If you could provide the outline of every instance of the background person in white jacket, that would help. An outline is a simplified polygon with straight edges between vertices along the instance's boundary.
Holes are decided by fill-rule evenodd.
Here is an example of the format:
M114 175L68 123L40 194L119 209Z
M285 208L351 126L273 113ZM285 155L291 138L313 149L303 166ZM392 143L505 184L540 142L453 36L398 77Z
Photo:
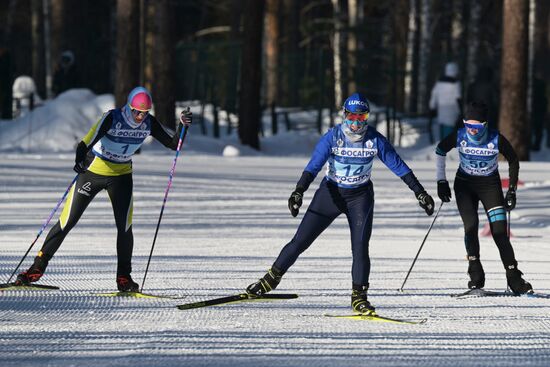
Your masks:
M461 95L462 91L460 83L457 79L458 73L458 68L457 64L453 62L446 63L444 76L436 82L431 92L431 96L429 104L430 111L436 118L439 126L440 140L454 131L456 122L461 113L460 104L461 106Z

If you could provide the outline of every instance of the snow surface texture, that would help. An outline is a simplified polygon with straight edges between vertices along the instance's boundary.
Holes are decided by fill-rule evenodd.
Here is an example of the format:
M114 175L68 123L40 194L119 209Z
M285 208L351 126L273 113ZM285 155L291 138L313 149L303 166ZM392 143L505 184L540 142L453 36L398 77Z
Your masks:
M350 312L351 252L346 217L338 218L290 269L276 292L299 293L299 299L266 303L254 303L181 311L174 305L237 293L264 274L286 242L290 241L321 177L308 190L300 217L292 219L285 204L319 136L312 131L286 132L271 137L265 117L261 154L239 144L234 133L215 139L201 135L197 123L191 130L178 163L145 286L145 292L184 297L180 300L108 298L93 294L115 290L116 232L111 206L105 192L97 196L51 262L42 283L60 286L60 291L0 292L0 341L3 347L1 366L356 366L547 366L550 355L550 299L504 298L453 299L448 295L464 291L467 281L463 231L454 200L444 206L402 293L397 292L432 220L423 214L410 191L378 161L373 172L376 197L374 227L370 250L372 262L370 299L382 316L429 320L425 325L402 325L324 318L324 313L343 314ZM6 281L73 177L74 146L103 112L113 107L112 95L96 96L86 90L69 91L18 120L0 122L0 274ZM526 184L518 190L518 207L512 213L513 244L522 270L538 292L550 293L549 246L550 162L522 162L520 177ZM134 160L134 278L141 284L174 154L152 142ZM426 188L435 197L433 149L411 121L400 151ZM496 247L490 238L481 238L482 257L487 276L487 289L504 290L506 280ZM59 212L22 266L28 268ZM450 154L446 174L452 182L457 162ZM548 149L533 155L536 161L550 161ZM501 175L506 178L507 166L501 163ZM384 121L378 131L385 132ZM192 107L195 117L200 109ZM207 122L212 120L207 108Z
M170 193L145 288L150 293L186 297L179 300L105 298L93 294L114 290L116 229L106 192L99 193L52 261L42 283L60 286L60 291L21 291L0 293L0 341L3 347L2 366L339 366L361 365L384 366L547 366L550 355L550 299L504 298L453 299L448 295L463 291L467 282L461 224L454 201L444 206L402 293L397 292L433 218L425 216L406 186L378 161L373 174L376 198L374 227L370 250L372 263L370 299L381 315L400 318L428 318L426 325L402 325L325 318L324 313L343 314L350 312L351 263L349 235L345 217L338 218L289 270L276 292L298 293L300 298L293 300L245 304L180 311L174 305L237 293L264 273L295 230L303 213L292 219L285 203L306 162L306 158L264 157L229 158L186 154L184 146ZM72 178L72 156L55 154L37 155L3 154L0 169L0 272L6 280ZM522 271L538 292L550 293L549 240L550 167L549 163L523 163L521 173L526 185L518 191L518 208L512 212L513 243ZM163 155L141 154L134 159L134 277L141 283L173 157L169 152ZM487 289L504 290L505 277L495 244L489 238L481 238L483 263L487 274ZM435 193L433 162L410 162L413 169L431 193ZM27 268L45 238L45 233L23 266ZM318 182L305 195L306 208Z

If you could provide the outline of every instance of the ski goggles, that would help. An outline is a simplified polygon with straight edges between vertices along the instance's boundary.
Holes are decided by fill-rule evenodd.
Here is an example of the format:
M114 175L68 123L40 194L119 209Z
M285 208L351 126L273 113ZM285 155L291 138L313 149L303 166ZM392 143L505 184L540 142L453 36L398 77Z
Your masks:
M468 129L475 129L480 131L484 130L487 126L487 122L470 123L465 120L463 120L464 126Z
M353 131L357 131L361 130L367 126L367 121L365 120L361 121L357 120L354 121L346 118L344 119L344 123L348 128L352 128L353 126Z
M345 120L348 120L354 122L363 122L367 120L369 116L369 114L367 113L347 113L345 116Z
M142 111L135 109L130 108L131 112L134 117L146 117L149 113L149 111Z

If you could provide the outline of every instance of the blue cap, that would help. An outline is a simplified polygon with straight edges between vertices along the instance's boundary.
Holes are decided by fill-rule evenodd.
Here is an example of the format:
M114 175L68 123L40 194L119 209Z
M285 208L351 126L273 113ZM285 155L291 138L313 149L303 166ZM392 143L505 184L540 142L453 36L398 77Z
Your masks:
M345 100L343 107L346 112L355 113L359 113L361 114L370 112L370 107L368 101L362 94L358 93L354 93L349 97Z

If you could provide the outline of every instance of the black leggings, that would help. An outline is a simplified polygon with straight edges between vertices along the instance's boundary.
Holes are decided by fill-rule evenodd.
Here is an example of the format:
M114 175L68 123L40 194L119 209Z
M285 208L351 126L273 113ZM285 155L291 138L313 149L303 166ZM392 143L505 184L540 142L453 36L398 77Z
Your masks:
M465 238L465 243L467 255L479 258L480 254L479 238L478 237L479 224L478 211L479 201L481 201L489 220L490 227L493 238L499 250L501 259L505 267L516 263L515 255L507 234L507 223L506 212L504 208L504 199L499 175L495 175L486 177L463 177L457 174L454 184L454 188L457 205L464 224Z
M350 228L353 260L352 265L352 280L355 285L368 285L370 270L369 243L372 228L374 196L372 183L358 189L341 189L324 179L315 194L293 238L282 250L274 264L277 269L286 272L294 263L301 253L305 251L324 230L342 213L346 214Z
M129 275L131 271L131 260L133 248L132 219L133 204L132 195L133 186L132 173L119 176L106 176L98 175L88 171L80 175L69 193L62 213L59 220L49 232L41 250L42 256L49 260L59 248L65 237L76 224L87 207L100 190L106 189L112 204L117 228L117 252L118 258L117 275Z

